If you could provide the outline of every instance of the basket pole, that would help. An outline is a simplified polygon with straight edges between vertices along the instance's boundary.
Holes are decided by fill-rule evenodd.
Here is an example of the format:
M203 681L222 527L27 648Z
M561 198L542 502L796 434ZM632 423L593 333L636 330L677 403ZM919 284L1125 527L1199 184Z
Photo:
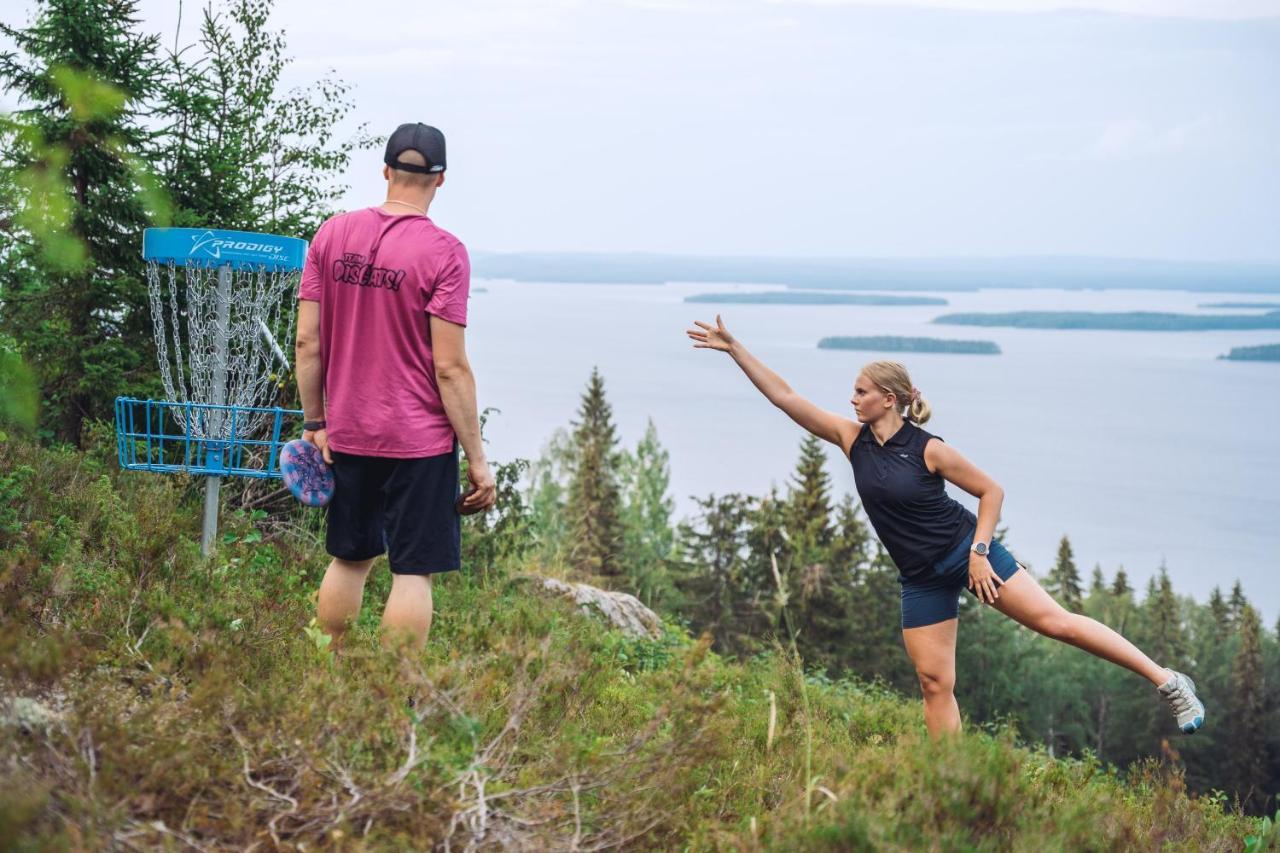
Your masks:
M216 406L225 406L227 391L226 387L232 274L230 264L225 264L218 269L216 351L211 402ZM217 532L221 477L217 475L207 477L201 547L202 554L207 557L214 548ZM225 410L215 408L211 413L214 427L210 430L216 441L210 446L208 463L220 468L225 447L219 447L223 423L226 416Z

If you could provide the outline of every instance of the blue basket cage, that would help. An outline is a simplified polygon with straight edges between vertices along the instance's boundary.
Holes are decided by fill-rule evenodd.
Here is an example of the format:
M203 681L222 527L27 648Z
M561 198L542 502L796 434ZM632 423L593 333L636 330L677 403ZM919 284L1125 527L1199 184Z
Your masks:
M279 478L279 452L286 423L292 431L302 416L301 410L138 399L122 396L115 401L115 422L119 463L123 469L164 473L184 473L217 477ZM143 258L150 264L279 272L302 270L308 243L303 240L275 235L202 228L153 228L143 231ZM242 436L244 423L262 413L269 427L270 439L255 439ZM223 439L206 438L192 432L198 426L198 433L229 436Z
M279 478L279 450L286 440L281 438L288 421L301 420L303 411L283 408L259 408L159 401L119 397L115 404L115 422L119 463L123 469L164 473L187 473L195 475ZM258 413L267 413L271 438L256 439L239 437L237 422ZM229 425L228 440L203 438L191 434L190 425L206 422L215 415ZM187 425L186 431L178 429L176 414L182 414Z

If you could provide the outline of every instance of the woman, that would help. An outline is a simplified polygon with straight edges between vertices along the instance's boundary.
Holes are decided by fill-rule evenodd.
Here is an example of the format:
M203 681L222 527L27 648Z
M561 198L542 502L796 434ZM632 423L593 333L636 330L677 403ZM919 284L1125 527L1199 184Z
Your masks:
M1069 613L1053 600L993 536L1005 494L998 484L940 439L919 428L930 418L930 408L900 363L879 361L866 365L856 379L852 401L857 421L824 410L794 392L786 382L751 354L730 334L717 314L715 326L695 320L697 328L686 331L696 347L727 352L766 398L809 432L839 446L852 465L856 487L866 515L900 572L903 639L922 686L926 726L932 736L960 730L961 718L954 695L958 602L960 591L967 586L978 599L1037 632L1072 645L1127 668L1151 681L1170 705L1183 732L1192 733L1204 723L1204 708L1189 677L1158 665L1117 632L1084 615ZM980 499L977 517L945 493L944 479Z

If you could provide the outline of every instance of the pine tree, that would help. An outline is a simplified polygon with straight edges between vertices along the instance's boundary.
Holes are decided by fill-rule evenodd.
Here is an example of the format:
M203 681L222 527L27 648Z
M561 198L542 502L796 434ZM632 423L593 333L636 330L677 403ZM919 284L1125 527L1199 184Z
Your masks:
M860 571L864 568L868 558L868 549L871 539L867 524L859 517L858 508L851 495L846 495L836 509L830 552L830 561L833 566L842 567L842 572L855 579Z
M606 398L603 379L594 367L578 411L578 420L574 422L572 473L569 490L568 513L571 543L570 560L581 571L596 575L619 576L626 570L623 559L624 536L621 501L618 482L618 441L612 418L612 409Z
M1245 810L1257 814L1266 802L1270 793L1266 787L1268 776L1266 710L1264 706L1265 691L1260 624L1256 611L1246 602L1240 612L1239 630L1241 641L1231 669L1230 725L1227 754L1231 769L1232 786L1237 793Z
M1143 606L1147 640L1145 648L1149 655L1160 664L1175 667L1182 664L1186 655L1186 645L1181 619L1179 602L1173 591L1167 569L1162 563L1157 578L1153 578L1148 588L1148 594Z
M1234 583L1228 604L1228 616L1231 626L1235 628L1240 626L1245 608L1249 606L1247 599L1244 594L1241 582L1237 579Z
M0 85L24 106L13 115L20 128L0 155L0 167L27 191L20 204L24 217L6 224L8 246L0 270L3 327L12 333L38 371L42 393L44 427L61 440L79 444L84 418L110 418L114 398L152 368L151 331L140 250L142 229L148 225L155 187L139 164L148 135L143 123L146 102L154 95L158 82L157 37L139 34L137 0L45 0L29 27L20 29L0 24L0 32L21 52L0 55Z
M669 494L670 474L669 454L660 443L654 423L650 420L634 454L623 454L620 481L623 509L624 553L628 576L638 596L653 607L672 590L666 564L673 557L674 537L672 525L674 503Z
M1063 535L1058 550L1057 559L1046 580L1045 588L1067 609L1075 613L1080 610L1083 598L1083 592L1080 576L1074 561L1073 553L1068 538Z
M683 558L675 579L685 603L684 614L694 631L711 633L717 651L728 653L744 653L758 650L770 621L755 584L747 581L747 527L754 500L739 494L694 499L699 511L693 520L681 524L679 528L680 549Z
M1214 626L1215 636L1220 640L1230 634L1231 624L1231 614L1227 604L1222 595L1220 587L1215 585L1211 592L1207 606Z
M787 497L785 512L787 537L798 569L826 564L829 559L833 532L831 526L830 478L825 468L825 456L821 440L808 433L801 443L800 454Z
M1121 596L1132 593L1133 590L1128 581L1127 575L1122 566L1118 570L1112 584L1112 594L1116 596Z
M1095 564L1091 577L1090 588L1090 596L1098 596L1106 592L1106 587L1105 579L1100 564Z

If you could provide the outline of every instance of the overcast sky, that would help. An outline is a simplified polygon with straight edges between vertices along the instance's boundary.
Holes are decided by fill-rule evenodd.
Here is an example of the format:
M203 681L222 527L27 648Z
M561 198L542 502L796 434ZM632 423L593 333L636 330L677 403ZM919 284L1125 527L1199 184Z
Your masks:
M274 22L287 31L294 83L331 70L355 87L356 119L383 136L402 121L420 120L441 127L449 141L449 171L432 216L474 249L626 251L792 255L911 256L1066 254L1218 260L1278 260L1280 252L1280 0L1118 0L1078 3L1025 0L874 5L783 0L505 0L407 4L400 0L276 0ZM382 194L379 150L359 154L349 176L348 206L376 203ZM173 38L177 0L141 0L146 25ZM0 0L4 21L19 24L30 15L27 1ZM185 3L183 41L193 40L201 3Z

